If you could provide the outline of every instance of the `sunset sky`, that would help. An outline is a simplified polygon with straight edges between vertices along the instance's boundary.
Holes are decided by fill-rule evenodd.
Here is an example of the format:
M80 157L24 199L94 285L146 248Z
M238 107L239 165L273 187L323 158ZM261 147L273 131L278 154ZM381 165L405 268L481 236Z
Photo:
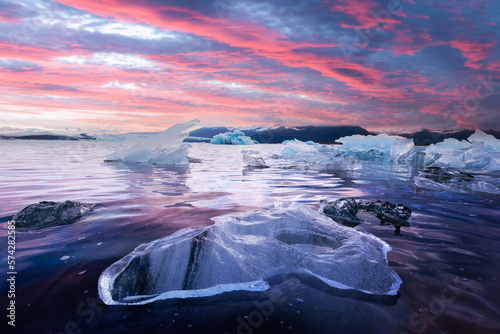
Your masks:
M73 128L101 130L152 131L197 118L206 126L294 125L359 125L371 130L482 128L500 130L500 0L328 0L319 1L263 0L177 0L173 1L157 0L0 0L0 127Z

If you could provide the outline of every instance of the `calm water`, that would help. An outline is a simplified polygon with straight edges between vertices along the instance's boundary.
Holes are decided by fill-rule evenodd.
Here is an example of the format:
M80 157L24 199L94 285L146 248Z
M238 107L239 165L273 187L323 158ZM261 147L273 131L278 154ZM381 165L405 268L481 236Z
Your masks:
M405 167L364 163L364 169L356 172L330 173L279 168L254 169L243 166L240 151L246 147L193 144L190 155L194 160L188 168L170 168L102 162L105 155L114 151L118 144L112 143L49 141L0 141L0 227L2 259L0 269L4 278L7 272L7 221L10 216L33 203L45 200L58 201L69 199L99 204L91 214L74 224L16 233L16 302L17 308L16 329L18 333L362 333L500 333L500 198L495 196L481 197L464 194L425 191L414 188L412 178L416 171ZM166 236L184 227L210 225L212 217L222 214L243 212L268 206L275 201L300 201L316 209L321 198L337 199L341 197L353 197L404 204L413 210L412 226L402 228L402 236L395 236L392 226L381 226L371 219L355 228L372 233L389 243L393 249L388 255L389 263L403 280L399 296L380 298L333 289L303 277L289 277L273 285L271 290L263 293L234 292L203 299L170 300L139 307L105 306L98 300L97 280L103 270L142 243ZM1 300L7 301L7 286L3 278ZM280 151L280 145L266 145L269 150ZM2 315L2 329L6 324L6 316Z

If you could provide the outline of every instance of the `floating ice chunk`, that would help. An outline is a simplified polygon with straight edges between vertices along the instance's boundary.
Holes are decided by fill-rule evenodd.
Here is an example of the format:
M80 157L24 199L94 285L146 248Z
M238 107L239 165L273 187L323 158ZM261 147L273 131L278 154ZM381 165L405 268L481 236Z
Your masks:
M320 159L316 160L313 166L317 169L325 171L329 171L344 170L349 171L362 169L362 165L355 157L340 155L342 156L320 157Z
M291 156L302 153L310 153L314 154L318 153L318 152L317 148L312 145L309 145L299 140L295 139L296 140L289 140L284 142L285 147L283 148L282 153L285 156Z
M425 158L424 165L436 167L451 168L478 172L491 171L499 170L496 167L496 163L491 159L500 159L500 152L487 151L485 142L474 142L474 144L468 147L460 149L449 151L442 156L438 153L435 154L431 153Z
M70 201L68 200L64 202L54 202L44 201L30 205L14 215L12 218L16 222L16 226L22 228L40 228L70 224L81 218L86 214L92 211L96 204L88 203L81 203L77 201Z
M470 190L476 192L480 192L492 194L500 194L500 189L494 185L485 181L479 181L471 184L469 187Z
M500 140L491 135L489 135L480 130L476 129L475 133L468 138L468 141L474 144L477 143L484 143L485 145L486 150L500 152Z
M442 191L451 191L464 193L471 192L481 192L493 194L500 194L500 189L486 180L477 181L475 177L470 174L460 171L452 169L434 167L430 167L422 170L414 179L416 186L424 189Z
M489 162L489 163L485 169L491 171L500 171L500 157L498 158L491 158Z
M322 145L309 145L299 140L296 139L292 141L288 141L282 151L283 158L287 159L298 164L303 164L305 168L309 168L326 171L343 170L357 170L362 168L361 164L357 159L352 156L346 156L345 152L334 150Z
M207 227L184 229L164 238L141 245L128 255L110 266L100 276L98 286L100 298L108 305L139 305L165 299L210 296L234 290L263 291L269 288L268 280L290 274L313 276L334 287L341 289L355 289L369 294L396 295L402 280L387 264L387 252L391 249L389 245L375 236L334 223L327 217L299 203L277 203L272 209L252 211L241 217L222 216L214 218L215 224Z
M385 155L390 156L391 160L396 161L409 161L415 154L413 139L409 139L398 136L392 136L384 134L381 134L376 136L370 135L356 135L339 138L337 141L344 144L339 148L346 151L348 155L354 155L362 159L383 158Z
M198 124L199 120L191 120L193 121L175 125L149 138L137 138L132 141L132 146L120 149L106 157L105 161L118 161L140 163L152 163L164 165L175 165L184 166L188 164L187 151L190 146L187 144L182 144L183 140L188 136L187 130Z
M343 143L342 149L347 150L355 148L357 149L364 148L364 149L377 148L389 153L392 145L398 139L404 139L403 137L397 136L392 136L384 134L381 134L376 136L370 135L354 135L340 138L336 141Z
M268 167L262 157L256 157L248 155L244 153L243 156L243 160L246 165L252 167L258 167L263 168Z
M425 149L425 153L428 154L436 154L443 155L448 153L452 151L463 149L472 147L470 143L465 141L460 141L456 139L452 138L448 138L441 142L430 145Z
M407 161L411 159L415 154L414 145L413 139L402 138L400 137L395 140L391 146L390 151L390 156L391 160L396 161Z
M291 140L285 140L281 143L284 145L287 145L289 143L293 143L297 140L295 139ZM305 144L313 146L318 144L312 141L308 141L304 142Z
M457 151L452 151L446 154L435 161L432 166L435 167L446 167L458 169L462 169L466 168L466 163L464 153L466 152L463 150L455 150Z
M246 136L242 132L238 131L233 131L235 132L229 132L216 135L215 135L211 141L212 144L221 145L251 145L258 144L258 142Z
M187 144L180 144L176 150L174 146L160 147L156 148L152 153L151 158L151 162L160 165L169 165L186 166L189 164L188 153L190 147L191 149L191 145Z

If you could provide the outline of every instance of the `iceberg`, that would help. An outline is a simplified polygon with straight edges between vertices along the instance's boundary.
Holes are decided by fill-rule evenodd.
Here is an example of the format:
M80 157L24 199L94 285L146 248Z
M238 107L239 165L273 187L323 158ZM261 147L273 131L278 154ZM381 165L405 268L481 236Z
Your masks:
M339 138L337 141L342 143L340 149L346 151L348 155L354 155L362 159L382 158L385 156L390 156L391 160L398 162L406 162L413 158L415 154L414 144L413 139L410 139L398 136L393 136L385 134L375 135L356 135Z
M286 142L282 151L282 155L284 159L288 160L300 165L304 165L305 167L324 171L347 170L357 170L362 168L361 162L352 156L347 156L345 152L319 144L310 145L296 139L295 140Z
M426 148L425 153L424 166L447 168L452 168L462 170L473 173L485 173L499 171L500 167L497 162L500 161L500 140L477 129L474 134L469 137L467 141L459 141L455 139L447 139L443 142L432 145Z
M335 141L339 142L343 144L341 148L345 150L354 149L364 149L377 148L387 153L389 153L392 146L397 139L404 139L403 137L397 136L392 136L384 134L374 136L372 135L354 135L340 138Z
M16 226L22 228L40 228L70 224L75 222L81 218L86 214L92 211L95 206L93 203L83 203L76 201L67 200L63 202L58 202L44 201L30 205L14 215L11 219L16 222Z
M468 141L472 143L473 145L477 143L484 143L485 145L486 150L490 151L499 152L500 152L500 140L491 135L489 135L480 130L476 129L475 133L468 138Z
M396 138L396 139L391 146L390 151L390 159L397 162L402 161L408 161L414 157L415 153L415 148L414 144L413 139L401 138Z
M205 297L236 290L249 291L264 291L270 288L269 281L292 275L312 276L333 287L360 291L368 294L396 295L402 281L387 263L387 253L392 248L379 238L333 222L327 217L299 203L287 203L276 203L273 208L248 212L241 217L221 216L213 218L216 224L204 227L183 229L169 236L139 246L131 253L104 270L98 281L99 297L108 305L143 305L159 300L178 298Z
M188 149L190 148L189 144L182 144L183 140L188 136L187 130L198 124L199 120L194 120L184 123L175 125L149 138L135 138L129 143L129 147L120 149L105 158L105 162L116 161L139 163L150 163L162 165L166 165L185 166L189 164L187 156Z
M471 147L471 143L470 143L466 141L460 141L456 139L452 138L447 138L442 142L441 142L427 146L425 150L426 155L427 154L440 154L442 155L448 153L452 151L463 149Z
M258 144L258 142L246 136L242 132L238 131L233 131L235 132L229 132L216 135L215 135L211 141L212 144L221 145L251 145Z
M500 189L496 186L492 184L485 181L479 181L472 183L469 187L470 191L475 192L479 192L484 193L493 194L497 195L500 194Z

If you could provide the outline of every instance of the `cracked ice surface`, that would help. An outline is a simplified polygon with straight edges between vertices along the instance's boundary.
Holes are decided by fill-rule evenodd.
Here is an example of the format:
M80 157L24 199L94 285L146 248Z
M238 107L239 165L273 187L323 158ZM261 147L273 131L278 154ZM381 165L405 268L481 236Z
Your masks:
M222 216L214 218L215 224L207 227L183 229L170 236L141 245L128 255L107 268L99 278L99 296L108 305L129 304L134 305L147 304L157 300L176 298L205 297L236 290L263 291L269 288L268 280L283 274L295 274L313 276L331 286L341 289L353 289L370 294L395 295L402 281L387 263L387 252L391 249L388 244L376 237L333 222L327 217L301 204L293 203L275 203L274 208L248 212L243 217Z

